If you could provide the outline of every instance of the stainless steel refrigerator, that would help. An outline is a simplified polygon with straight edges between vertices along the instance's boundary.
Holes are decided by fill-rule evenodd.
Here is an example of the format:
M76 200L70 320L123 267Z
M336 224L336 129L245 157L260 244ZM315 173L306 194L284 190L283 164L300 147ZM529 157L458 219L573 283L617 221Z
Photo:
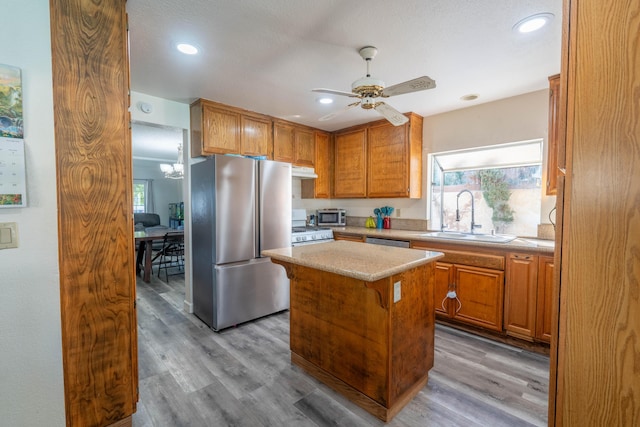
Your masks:
M283 267L259 255L262 250L291 246L291 165L287 163L231 156L217 155L191 166L191 183L193 270L193 306L195 315L216 331L289 308L289 282Z

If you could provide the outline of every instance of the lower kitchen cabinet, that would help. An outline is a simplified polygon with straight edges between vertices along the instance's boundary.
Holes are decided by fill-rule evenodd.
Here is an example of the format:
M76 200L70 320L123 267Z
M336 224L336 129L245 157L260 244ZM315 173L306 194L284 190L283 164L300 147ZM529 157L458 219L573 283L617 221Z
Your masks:
M362 235L350 234L335 232L335 230L333 234L334 236L334 240L344 240L348 241L359 242L361 243L365 241L365 236Z
M536 331L535 336L538 340L549 343L551 339L552 321L553 297L554 269L554 258L547 256L539 256L537 296L537 308Z
M502 327L504 288L504 271L461 265L454 265L454 282L457 299L449 299L450 315L453 319L492 330L501 331Z
M511 253L507 255L504 321L504 327L507 334L530 341L534 340L536 332L536 322L538 287L538 256L529 254Z
M434 308L438 318L460 322L494 331L502 332L503 328L504 286L505 281L504 270L504 256L443 249L426 242L413 241L411 248L444 252L445 256L442 260L436 263L435 282L435 295Z

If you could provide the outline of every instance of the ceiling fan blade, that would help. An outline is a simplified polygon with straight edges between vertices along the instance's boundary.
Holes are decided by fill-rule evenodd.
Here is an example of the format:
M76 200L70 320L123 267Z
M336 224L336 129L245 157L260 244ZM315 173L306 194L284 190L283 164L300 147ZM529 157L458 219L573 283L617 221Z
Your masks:
M383 97L388 97L408 93L430 89L434 88L436 85L435 81L427 76L423 76L418 78L417 78L401 83L383 89L382 94Z
M343 96L354 97L359 97L361 96L355 93L340 91L336 90L320 88L316 88L318 89L312 89L313 92L327 93L330 94Z
M342 109L324 116L319 118L318 120L321 121L326 121L331 119L337 116L338 115L343 113L350 109L359 105L360 105L360 101L359 101L348 105Z
M395 126L400 126L407 122L408 122L408 118L394 108L383 102L378 102L374 108L378 112L386 118L390 122Z

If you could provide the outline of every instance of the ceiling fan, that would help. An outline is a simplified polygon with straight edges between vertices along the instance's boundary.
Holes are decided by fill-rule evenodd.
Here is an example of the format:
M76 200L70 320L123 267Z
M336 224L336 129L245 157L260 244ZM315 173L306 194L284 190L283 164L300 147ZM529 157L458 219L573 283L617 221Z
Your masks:
M352 83L352 92L347 92L329 89L319 88L311 90L317 92L359 98L359 101L349 104L343 109L329 114L320 118L320 121L330 120L339 114L359 105L364 109L374 109L394 125L398 126L402 125L408 121L407 117L388 104L384 102L377 100L377 98L387 98L391 96L420 91L434 88L436 85L435 81L427 76L420 77L385 88L385 83L381 80L370 76L370 62L376 56L378 49L372 46L365 46L359 50L360 56L366 61L367 67L366 76L359 79Z

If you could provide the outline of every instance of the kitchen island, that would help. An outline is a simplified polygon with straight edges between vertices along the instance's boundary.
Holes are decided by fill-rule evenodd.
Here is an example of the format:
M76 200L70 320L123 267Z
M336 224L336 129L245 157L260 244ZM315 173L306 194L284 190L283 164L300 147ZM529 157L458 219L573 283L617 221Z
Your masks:
M290 280L290 345L292 362L383 421L389 421L426 385L434 357L434 288L435 260L443 255L437 252L381 246L343 241L325 243L263 251L275 263L283 265Z

